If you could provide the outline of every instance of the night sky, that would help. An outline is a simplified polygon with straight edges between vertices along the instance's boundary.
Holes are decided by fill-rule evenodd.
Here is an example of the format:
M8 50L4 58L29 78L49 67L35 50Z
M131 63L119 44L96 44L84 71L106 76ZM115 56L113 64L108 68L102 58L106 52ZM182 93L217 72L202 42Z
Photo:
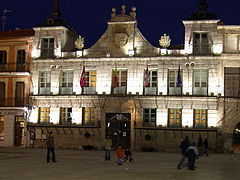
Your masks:
M67 20L68 24L74 28L78 34L85 37L85 46L90 47L97 41L107 28L107 22L110 18L111 14L111 10L113 7L117 8L118 12L121 10L121 5L123 4L127 5L128 12L132 6L137 7L137 15L138 27L142 33L151 44L158 46L158 41L161 35L165 33L169 34L172 40L173 45L183 44L184 31L184 27L181 21L186 18L192 13L198 11L198 0L60 0L60 8L62 15L62 19ZM7 16L5 29L8 30L18 28L30 28L41 24L51 13L54 4L54 0L1 0L0 11L1 15L3 15L3 10L6 8L12 11L11 13L6 13ZM239 11L240 1L236 0L208 0L208 7L207 12L214 13L226 24L240 24Z

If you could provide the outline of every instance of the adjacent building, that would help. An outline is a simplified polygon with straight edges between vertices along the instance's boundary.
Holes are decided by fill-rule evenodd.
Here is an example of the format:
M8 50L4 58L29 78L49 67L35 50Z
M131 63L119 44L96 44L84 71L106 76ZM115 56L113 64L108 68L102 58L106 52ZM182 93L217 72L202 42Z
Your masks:
M26 113L29 107L30 83L30 68L32 59L31 55L32 49L32 43L34 32L32 29L18 29L7 32L1 32L0 35L0 146L22 146L27 144L27 135L28 133L26 123L27 125Z

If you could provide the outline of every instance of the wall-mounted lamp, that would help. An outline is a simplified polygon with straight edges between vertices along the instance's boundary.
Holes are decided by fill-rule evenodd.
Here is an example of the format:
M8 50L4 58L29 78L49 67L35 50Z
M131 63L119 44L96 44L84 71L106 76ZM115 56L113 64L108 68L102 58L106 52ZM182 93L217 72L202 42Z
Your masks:
M128 51L128 55L130 56L134 56L135 53L134 50L130 49Z
M50 65L50 69L53 69L57 67L54 65Z
M190 66L194 67L192 66L195 66L195 64L196 63L192 62L191 61Z
M57 65L56 68L57 69L61 69L63 67L61 65Z

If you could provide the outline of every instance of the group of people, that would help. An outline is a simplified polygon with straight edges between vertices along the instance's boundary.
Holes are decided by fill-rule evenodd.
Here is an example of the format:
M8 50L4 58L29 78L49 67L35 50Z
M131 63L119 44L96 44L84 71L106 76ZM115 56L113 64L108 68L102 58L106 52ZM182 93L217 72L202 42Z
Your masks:
M205 138L203 142L201 135L198 139L197 148L195 142L190 143L189 138L187 135L181 142L180 147L182 156L178 164L178 169L181 169L185 159L188 159L188 169L190 170L194 170L195 168L195 160L201 155L207 154L205 155L208 156L208 140ZM124 150L120 144L115 150L115 151L117 158L117 164L122 166L123 162L129 162L133 161L132 154L131 150L128 147ZM47 153L47 163L51 162L50 161L50 154L52 154L52 162L57 162L55 158L54 145L53 133L49 131L47 138L46 137ZM110 160L110 153L112 149L112 141L110 136L107 136L107 137L104 142L105 156L105 160Z
M122 165L124 161L125 162L129 162L133 161L132 154L131 150L128 147L124 150L120 144L115 150L115 151L117 158L117 163L118 165ZM107 137L104 143L105 153L105 160L110 160L110 152L112 148L112 141L110 137L111 136L107 136Z
M182 141L180 145L181 152L182 156L178 164L178 169L182 169L181 168L186 158L187 160L188 158L188 169L191 170L195 170L195 160L200 156L204 154L206 154L207 157L208 155L208 141L205 137L205 139L203 143L202 138L200 135L199 137L197 145L197 148L195 142L190 143L189 138L187 135Z

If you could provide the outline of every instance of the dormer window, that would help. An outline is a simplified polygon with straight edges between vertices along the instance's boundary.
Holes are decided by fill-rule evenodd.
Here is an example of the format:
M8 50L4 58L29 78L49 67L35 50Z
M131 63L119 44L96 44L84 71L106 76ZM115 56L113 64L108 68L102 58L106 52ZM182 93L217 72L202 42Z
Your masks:
M41 57L46 58L50 58L54 57L54 38L42 38L41 47Z
M47 21L49 25L53 25L54 23L54 19L52 18L48 18Z
M196 55L205 55L209 54L209 45L208 34L206 33L194 33L193 36L193 54Z
M224 52L229 53L235 53L239 52L239 40L238 40L239 38L237 34L226 34L224 40Z

